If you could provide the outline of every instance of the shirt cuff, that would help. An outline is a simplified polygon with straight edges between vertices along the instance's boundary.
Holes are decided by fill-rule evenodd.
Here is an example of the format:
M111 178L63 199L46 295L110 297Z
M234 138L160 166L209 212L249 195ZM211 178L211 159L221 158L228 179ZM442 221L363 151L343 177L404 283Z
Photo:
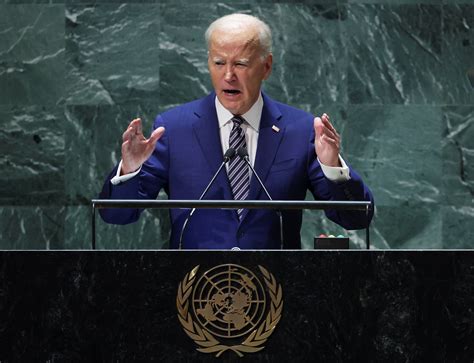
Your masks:
M326 178L334 182L342 182L350 180L350 176L349 169L347 165L340 155L339 156L339 160L342 166L343 167L333 167L325 165L318 160L321 166L321 168Z
M126 174L121 176L120 173L122 165L122 160L121 160L118 166L116 175L111 179L111 183L114 185L119 185L117 184L123 183L127 181L135 176L140 172L141 168L141 167L136 171L132 173Z

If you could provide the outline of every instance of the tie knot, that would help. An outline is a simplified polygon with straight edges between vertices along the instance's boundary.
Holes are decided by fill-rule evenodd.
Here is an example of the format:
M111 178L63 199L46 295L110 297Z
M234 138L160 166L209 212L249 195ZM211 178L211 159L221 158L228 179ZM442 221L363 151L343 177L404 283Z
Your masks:
M232 122L233 122L235 127L240 127L244 121L244 119L240 116L235 116L232 118Z

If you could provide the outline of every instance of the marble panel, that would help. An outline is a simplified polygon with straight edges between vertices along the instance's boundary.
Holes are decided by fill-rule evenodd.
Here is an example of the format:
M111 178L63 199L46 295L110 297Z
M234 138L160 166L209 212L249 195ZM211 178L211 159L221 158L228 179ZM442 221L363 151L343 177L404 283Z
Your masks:
M0 205L62 205L64 201L64 133L62 118L62 113L58 108L34 106L18 107L0 107L0 121L2 125L0 132L0 189Z
M321 5L335 5L338 3L342 3L348 0L253 0L252 3L259 4L272 4L270 3L279 4L287 4L298 5L302 4L315 5L323 4Z
M443 208L442 213L443 217L442 224L442 248L457 249L474 249L474 232L472 226L472 222L474 219L474 208L472 203L468 206L447 206Z
M371 244L374 248L381 249L428 249L451 248L444 244L443 239L441 225L442 227L443 214L439 205L420 204L407 201L397 206L376 206L376 214L371 225Z
M69 5L97 5L118 4L157 4L162 2L162 0L61 0L64 2Z
M434 4L437 5L450 0L342 0L343 2L360 4L373 4L396 5L400 5L404 4L411 5L430 4Z
M61 206L49 207L37 206L27 207L19 206L15 207L5 206L0 208L0 249L5 250L15 249L16 250L32 250L53 249L62 248L64 237L64 217L65 207Z
M435 104L443 102L443 82L439 75L443 69L443 62L441 54L441 6L433 5L367 5L349 4L347 21L341 22L349 55L348 84L349 101L353 103L398 104Z
M66 0L0 0L0 4L39 4L43 5L60 4L64 4Z
M160 74L160 111L201 97L208 93L212 90L207 65L207 49L204 37L204 33L207 27L216 16L216 6L211 4L196 4L191 6L181 7L170 5L162 5L162 26L159 38L160 56L159 70Z
M474 1L471 5L445 5L443 8L443 39L442 48L443 72L440 73L439 78L444 83L443 103L450 104L467 104L474 105L474 5ZM472 81L469 80L469 76L472 77Z
M159 51L158 44L160 25L160 6L156 4L103 4L99 5L66 5L66 48L67 70L67 92L65 102L72 105L85 104L138 104L149 101L158 102L159 90Z
M442 135L442 120L440 108L428 106L364 106L348 107L347 125L342 127L342 136L345 141L344 151L350 155L350 161L371 188L378 206L397 206L404 202L409 201L421 204L434 205L442 201L441 157Z
M170 224L168 210L150 209L144 211L139 220L135 223L127 225L110 225L102 221L97 210L96 221L96 249L100 250L151 249L162 249L168 247ZM69 249L92 249L92 212L90 206L73 206L66 209L64 231L64 243L60 248Z
M18 5L8 4L0 6L0 85L0 105L10 106L17 105L53 105L57 103L64 91L64 55L65 51L64 42L64 5Z
M433 207L428 205L405 202L397 206L377 206L369 231L371 249L426 249L457 248L443 241L442 223L445 215L439 206ZM366 249L366 230L360 230L348 231L327 219L322 211L305 211L304 215L302 233L302 249L313 249L313 237L322 233L336 235L340 234L349 238L350 249Z
M471 106L443 107L444 128L443 133L442 162L442 175L444 194L444 199L447 204L462 206L472 206L474 202L474 107Z
M273 73L263 87L270 95L279 101L293 105L313 105L332 103L345 103L347 99L346 81L347 71L347 54L341 38L340 21L347 19L347 12L345 7L340 7L335 2L331 4L293 4L253 5L252 13L268 23L273 33Z
M141 108L139 105L122 107L114 106L87 106L70 106L66 107L65 124L66 139L65 168L65 192L67 197L68 205L88 205L90 200L97 197L102 187L103 182L108 174L121 158L121 150L122 135L130 121L136 117L141 117L145 134L150 130L155 115L150 110Z

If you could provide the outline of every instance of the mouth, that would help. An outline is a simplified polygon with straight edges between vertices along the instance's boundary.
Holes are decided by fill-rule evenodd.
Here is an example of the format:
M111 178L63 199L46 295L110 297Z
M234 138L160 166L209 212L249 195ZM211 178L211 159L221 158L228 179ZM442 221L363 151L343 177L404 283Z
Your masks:
M225 89L223 90L224 94L231 96L237 95L241 93L241 91L237 89Z

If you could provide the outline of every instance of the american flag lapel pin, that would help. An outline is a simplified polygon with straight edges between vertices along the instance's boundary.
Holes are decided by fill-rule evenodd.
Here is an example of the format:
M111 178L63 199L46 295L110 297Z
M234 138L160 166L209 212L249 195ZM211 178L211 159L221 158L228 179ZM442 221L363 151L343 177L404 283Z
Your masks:
M272 127L273 131L277 132L277 134L280 130L277 126L273 125Z

